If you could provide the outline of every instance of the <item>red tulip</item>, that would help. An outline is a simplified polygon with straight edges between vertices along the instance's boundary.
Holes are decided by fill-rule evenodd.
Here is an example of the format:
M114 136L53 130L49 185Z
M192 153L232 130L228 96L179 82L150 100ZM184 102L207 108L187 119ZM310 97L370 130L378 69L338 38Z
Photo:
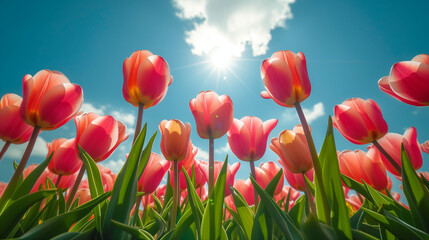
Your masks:
M78 173L76 173L74 174L61 176L60 181L56 187L64 190L65 189L71 188L75 182L77 178ZM48 172L48 176L54 184L56 184L58 179L59 175L56 174L49 171ZM53 185L52 187L54 187Z
M238 179L234 181L234 188L236 188L244 198L246 201L248 205L252 205L255 203L254 200L254 188L252 183L250 179L245 180L239 179Z
M197 127L197 131L200 137L204 139L208 139L211 138L216 139L221 137L227 133L232 124L233 120L233 105L231 99L226 95L219 96L216 92L212 91L207 91L205 92L200 92L195 99L190 100L190 108L195 119Z
M74 138L69 140L64 138L56 139L51 143L47 143L48 153L48 157L52 152L54 153L50 162L47 168L53 173L60 175L69 175L73 174L79 170L82 164L82 161L78 157L76 153L76 143Z
M20 111L19 111L22 100L22 98L15 94L5 94L0 101L0 137L3 141L8 142L15 144L21 144L28 141L30 137L33 130L33 127L23 122L20 116Z
M266 187L269 183L281 169L275 162L271 161L268 162L262 163L261 163L259 167L260 168L256 167L256 171L257 181L260 186L265 189ZM274 196L275 195L279 194L282 190L283 184L284 184L284 180L283 176L282 176L279 181L275 190Z
M104 191L107 192L113 190L114 184L116 180L117 176L117 174L113 173L110 169L99 164L97 164L98 169L100 173L103 185ZM80 183L79 188L88 188L89 190L89 185L88 180L87 178Z
M278 120L277 119L273 119L263 122L259 119L260 118L247 116L239 120L234 118L233 124L228 132L228 141L232 151L240 160L247 161L256 161L260 159L264 155L266 148L267 140L270 133L277 124Z
M313 168L313 165L307 141L302 128L301 125L296 125L293 130L285 130L280 133L278 138L272 138L270 148L280 157L282 165L288 168L290 172L297 173L302 173L307 171Z
M168 87L172 82L172 77L167 62L161 57L153 54L145 49L141 51L136 51L128 58L126 58L123 64L123 76L124 80L123 85L123 95L126 101L137 107L141 104L143 105L145 109L153 106L159 103L166 95Z
M311 86L307 71L306 60L304 55L301 51L297 54L287 50L285 51L277 51L269 58L264 60L261 67L261 75L266 91L261 92L261 96L266 99L272 99L279 105L287 107L294 107L295 104L304 101L310 94L311 90Z
M291 172L279 159L279 163L283 166L283 171L286 179L290 186L299 191L304 191L305 189L305 180L302 173L295 173ZM305 172L305 174L310 181L313 181L314 173L314 169L312 168Z
M226 181L225 192L225 196L226 196L230 195L230 191L229 187L230 185L234 186L234 179L237 172L240 166L240 162L237 162L231 165L229 163L227 166ZM200 161L199 167L204 174L206 178L207 182L209 178L209 167L207 162ZM214 181L215 183L223 165L223 162L221 162L215 161L214 166Z
M182 161L187 155L188 150L189 146L191 127L189 123L184 124L179 120L174 119L169 121L165 120L161 121L159 125L160 130L162 135L161 140L161 150L165 158L170 161Z
M416 106L429 106L429 55L425 54L419 54L410 61L405 61L396 63L391 67L390 75L380 79L378 83L381 90L402 102Z
M357 181L362 183L364 181L375 189L380 191L386 189L388 183L387 174L384 166L380 159L380 155L374 149L370 149L367 153L361 150L350 151L348 150L342 152L338 154L340 172L345 175Z
M152 152L144 171L138 182L138 192L144 192L145 195L152 194L156 189L162 180L164 176L170 167L171 162L164 159L158 154Z
M359 98L345 100L342 104L334 106L334 125L338 130L346 139L355 144L368 144L383 137L388 132L388 127L383 117L380 109L376 102L370 99L366 100Z
M429 154L429 140L426 141L420 145L421 150L424 152Z
M53 130L65 124L75 116L82 104L83 100L83 93L81 87L75 84L71 84L68 78L59 71L41 70L33 77L28 74L23 77L23 100L20 109L21 118L30 125L40 127L41 130Z
M104 116L100 116L94 113L88 113L76 117L75 120L77 132L76 141L96 162L102 161L109 157L120 144L128 138L128 134L126 134L126 126L121 122L108 115Z
M414 169L416 170L421 168L423 163L422 155L420 149L420 145L417 140L417 132L415 128L411 127L406 130L403 136L399 134L395 133L388 133L382 138L378 142L400 167L401 165L401 145L403 144L405 150ZM396 170L392 165L385 157L384 155L380 153L378 149L372 146L371 146L375 151L379 153L384 164L387 170L393 174L397 176L401 176L401 173Z

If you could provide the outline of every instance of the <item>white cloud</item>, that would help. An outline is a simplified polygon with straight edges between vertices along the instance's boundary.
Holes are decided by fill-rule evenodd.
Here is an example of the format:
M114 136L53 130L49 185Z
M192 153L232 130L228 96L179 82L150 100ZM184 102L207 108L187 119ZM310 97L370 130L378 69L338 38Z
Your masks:
M173 0L173 4L177 10L176 15L183 20L190 20L193 24L194 28L189 31L185 32L186 42L192 46L192 53L197 55L210 54L214 52L219 52L239 57L244 51L248 43L251 46L254 56L265 54L268 49L268 44L271 39L271 35L270 31L277 27L285 27L286 20L292 18L292 13L289 5L296 0L279 0L275 1L257 0L237 0L233 1L225 0Z
M11 144L9 148L5 154L5 157L13 159L17 161L19 161L21 158L27 146L27 143L26 143L18 145L12 144ZM48 152L47 145L46 147L47 142L41 137L39 136L36 141L35 145L31 154L31 156L46 157ZM3 143L2 146L0 147L3 147Z
M228 141L225 146L217 149L215 149L215 153L219 154L226 153L230 151L230 147Z
M309 109L303 108L303 111L309 124L319 118L325 115L324 106L322 102L319 102L312 107L312 109ZM284 121L297 121L299 120L296 112L295 109L287 109L284 113L283 111L282 117Z
M198 148L198 151L195 158L201 160L203 160L208 161L209 159L209 154L208 152L203 150L200 148Z
M112 172L118 174L119 172L122 168L125 163L125 160L121 159L117 159L119 160L109 160L101 162L99 163L104 167L106 167L112 170Z
M105 114L104 111L106 108L105 106L95 107L93 104L85 102L86 103L83 103L80 109L80 111L83 111L85 113L93 112L99 115L103 115Z

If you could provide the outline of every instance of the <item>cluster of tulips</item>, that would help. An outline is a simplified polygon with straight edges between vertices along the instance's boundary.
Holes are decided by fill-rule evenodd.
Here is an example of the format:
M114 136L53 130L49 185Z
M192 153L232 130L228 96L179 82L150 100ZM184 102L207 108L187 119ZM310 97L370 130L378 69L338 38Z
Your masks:
M43 239L190 239L429 239L429 172L416 172L423 164L422 151L429 154L429 141L419 145L416 128L410 127L403 135L388 132L388 126L376 101L357 98L349 99L334 107L334 116L329 118L327 134L320 152L316 151L311 132L300 103L309 97L311 88L304 54L280 50L262 62L261 77L266 90L260 95L282 106L296 109L301 123L291 130L287 129L271 140L270 149L278 155L281 167L273 161L263 162L256 168L254 163L264 156L269 135L279 122L273 118L264 122L258 117L250 116L234 119L233 104L229 96L219 95L213 91L202 91L189 103L199 137L209 141L209 162L196 159L198 149L190 142L191 124L175 119L160 121L159 128L161 135L160 148L163 156L151 151L156 132L144 147L147 126L142 127L144 109L153 107L163 100L173 79L166 61L161 57L144 50L135 52L123 62L123 95L126 101L139 108L132 148L119 175L97 164L108 158L128 136L125 125L111 116L79 112L83 99L82 87L70 82L66 76L58 71L42 70L33 76L25 75L23 81L23 97L13 94L5 94L0 101L0 138L5 142L0 154L0 161L11 144L29 143L9 183L0 183L0 238ZM396 63L391 69L390 75L379 80L380 89L402 102L416 106L429 106L429 55L421 54L409 61ZM26 166L38 136L42 132L56 129L73 119L76 125L76 137L71 139L60 138L48 143L48 157L40 164ZM214 140L227 135L229 146L237 158L250 164L250 179L234 179L241 162L229 165L227 158L222 162L214 161ZM351 143L368 146L368 151L354 150L337 151L333 137L334 126ZM400 193L391 192L392 184L387 171L399 179L408 205L399 201ZM165 185L161 183L168 171L168 179ZM289 184L284 186L283 174ZM82 179L86 171L88 179Z

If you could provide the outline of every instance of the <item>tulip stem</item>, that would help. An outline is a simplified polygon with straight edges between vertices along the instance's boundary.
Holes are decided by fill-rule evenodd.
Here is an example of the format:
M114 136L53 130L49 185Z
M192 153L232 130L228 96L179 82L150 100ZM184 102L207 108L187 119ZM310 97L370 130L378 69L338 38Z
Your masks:
M1 152L0 153L0 161L9 147L11 143L10 142L6 142L2 148Z
M171 230L175 227L176 223L177 211L178 206L179 188L179 178L178 165L178 161L173 161L174 182L173 193L173 204L172 206L170 220L171 218L171 224L169 230Z
M316 209L313 197L309 187L307 183L307 181L305 181L305 172L302 173L304 180L305 190L306 198L308 202L309 210L310 208L310 213L316 216Z
M79 172L75 182L69 195L67 201L66 205L66 209L69 209L71 206L73 202L73 199L77 191L79 185L82 179L85 172L85 166L83 163L82 165Z
M62 175L58 175L57 180L55 186L57 189L58 187L62 177Z
M209 180L208 184L209 190L209 196L210 196L213 190L214 184L214 140L215 139L211 138L209 140Z
M136 125L135 132L133 140L133 144L135 142L141 130L143 116L144 106L143 104L139 104L138 111L137 120Z
M325 221L326 224L330 225L330 207L327 200L325 189L323 184L322 175L322 171L317 152L308 124L303 111L298 101L295 106L304 131L309 148L315 172L316 181L316 185L319 187L323 205Z
M12 195L23 173L25 167L27 163L35 144L38 136L40 132L40 128L36 126L33 130L32 134L29 140L28 144L22 157L13 175L2 196L0 203L0 213L2 212L4 205L6 202Z
M142 200L143 195L137 197L135 206L133 219L135 219L136 220L138 216L140 204ZM143 207L146 208L146 206Z
M251 172L252 176L255 180L256 181L257 181L255 168L254 161L253 159L249 161L250 165ZM256 213L256 210L258 206L259 202L259 198L257 193L255 189L254 190L254 194L255 210Z
M395 169L397 171L400 173L401 173L401 168L397 163L386 151L378 142L377 140L374 140L372 143L384 156L392 165Z

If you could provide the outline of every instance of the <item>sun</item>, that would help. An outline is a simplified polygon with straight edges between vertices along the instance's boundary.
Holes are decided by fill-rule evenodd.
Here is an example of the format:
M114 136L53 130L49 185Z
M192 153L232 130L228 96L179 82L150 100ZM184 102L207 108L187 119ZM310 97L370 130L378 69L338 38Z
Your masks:
M221 71L227 69L231 63L232 59L232 55L225 51L217 50L212 53L210 59L211 64L216 70Z

